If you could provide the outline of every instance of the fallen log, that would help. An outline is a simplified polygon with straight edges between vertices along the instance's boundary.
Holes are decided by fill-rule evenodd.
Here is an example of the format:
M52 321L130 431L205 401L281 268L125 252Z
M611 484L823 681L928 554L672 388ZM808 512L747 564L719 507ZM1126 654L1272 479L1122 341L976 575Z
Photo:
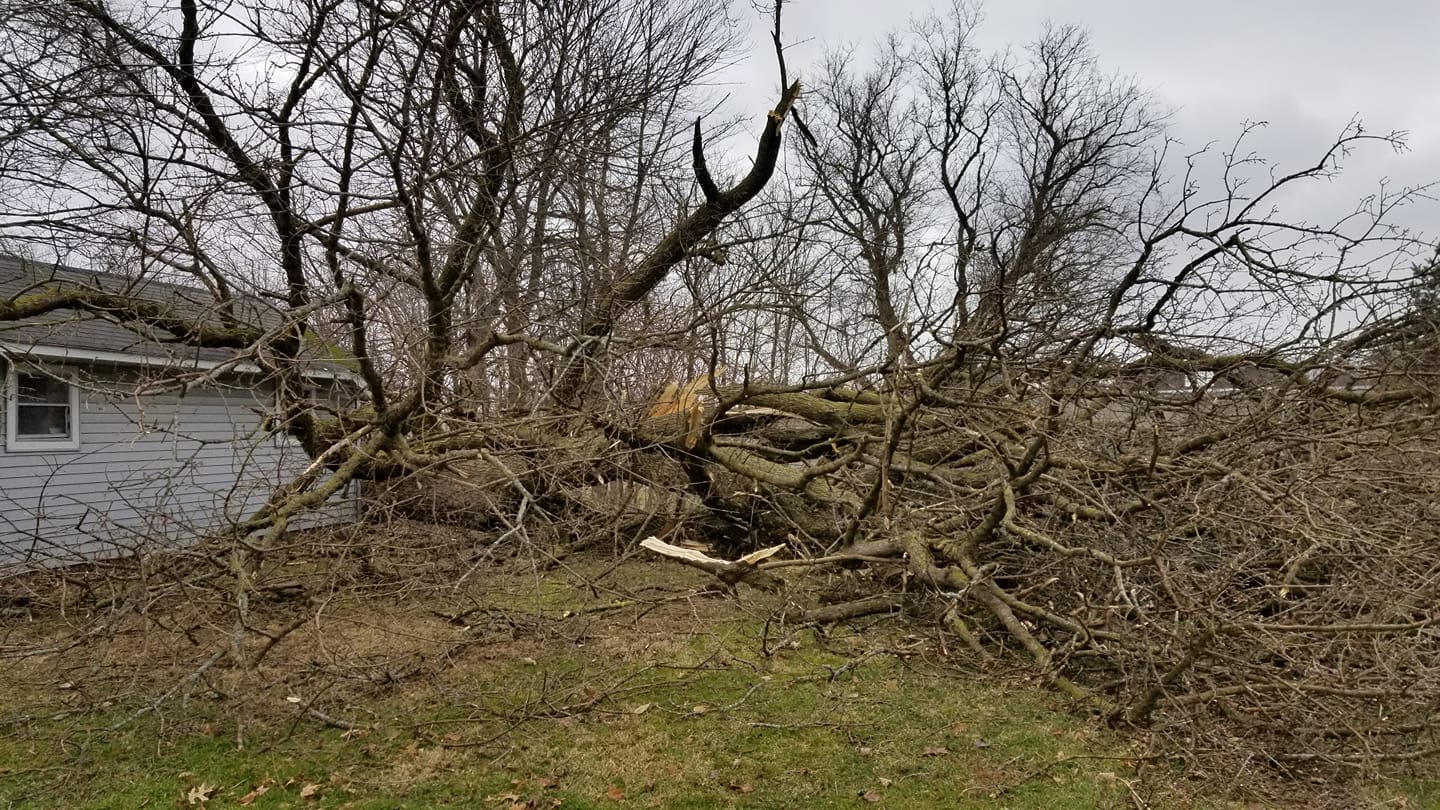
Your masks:
M885 594L808 610L799 610L785 614L785 623L795 625L817 625L830 624L871 615L893 613L903 608L905 601L904 594Z

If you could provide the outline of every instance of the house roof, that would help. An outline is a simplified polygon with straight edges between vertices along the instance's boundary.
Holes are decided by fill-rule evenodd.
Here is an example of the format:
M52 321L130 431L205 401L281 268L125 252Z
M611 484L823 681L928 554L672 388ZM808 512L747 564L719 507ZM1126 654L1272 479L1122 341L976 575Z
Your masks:
M166 331L126 325L100 315L61 308L40 316L0 323L0 353L62 360L207 369L233 361L237 351L225 348L201 348L185 344ZM77 288L131 296L145 301L162 304L186 318L221 326L214 297L208 290L158 280L91 271L0 255L0 300L9 300L58 288ZM241 319L270 329L283 324L284 315L258 297L237 297L233 305ZM353 373L343 360L323 351L307 359L307 373L317 376L349 376ZM240 363L233 366L238 371L259 371L252 365Z

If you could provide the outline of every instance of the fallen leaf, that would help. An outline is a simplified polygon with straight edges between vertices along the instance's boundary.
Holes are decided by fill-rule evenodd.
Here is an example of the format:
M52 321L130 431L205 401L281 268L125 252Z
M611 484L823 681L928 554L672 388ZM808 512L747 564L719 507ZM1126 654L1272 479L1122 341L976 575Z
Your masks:
M308 799L313 799L318 798L322 787L316 783L306 783L301 789L299 794L301 798Z
M643 703L631 709L631 713L636 715L643 714L653 707L654 703Z
M987 740L983 738L976 738L973 744L975 748L982 749L990 747L991 743Z
M748 794L753 793L755 789L753 784L748 782L740 783L732 779L728 785L729 789L735 792L743 794Z
M922 755L928 757L941 757L949 755L951 753L947 748L934 746L926 747L922 750Z
M706 704L697 704L691 708L691 713L697 715L703 714L709 711L710 707Z
M893 780L884 777L880 777L878 781L881 787L888 787L893 785Z
M868 757L872 756L874 752L872 747L865 746L860 746L858 750L859 755L863 757Z
M203 804L211 799L216 789L216 786L206 783L202 783L190 788L185 797L187 804L192 805L199 805Z
M249 805L269 791L270 787L274 784L274 780L268 778L263 780L250 791L238 800L238 804L245 806Z
M954 722L950 728L950 732L952 735L959 736L963 735L968 732L968 725L963 722Z
M867 790L859 794L859 796L863 801L871 803L877 803L881 801L881 795L878 791L871 789L873 790Z
M625 797L625 793L619 786L612 786L606 791L606 796L613 801L622 801Z

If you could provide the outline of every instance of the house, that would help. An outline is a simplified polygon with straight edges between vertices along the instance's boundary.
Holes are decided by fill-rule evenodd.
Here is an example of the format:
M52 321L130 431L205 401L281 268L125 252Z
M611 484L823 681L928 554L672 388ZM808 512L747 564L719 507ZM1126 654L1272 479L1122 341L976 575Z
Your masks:
M229 350L188 347L158 328L144 335L107 318L60 309L47 315L0 323L0 369L3 373L3 444L0 448L0 568L58 565L178 545L221 530L262 506L275 487L307 467L310 461L295 440L266 428L275 409L275 391L256 367ZM0 301L11 301L61 285L119 293L160 304L191 317L211 318L209 292L176 284L74 269L0 256ZM335 356L307 361L304 374L319 397L335 397L353 383L354 376ZM309 519L312 524L355 518L358 502L353 487ZM278 322L279 312L254 298L242 302L261 323Z

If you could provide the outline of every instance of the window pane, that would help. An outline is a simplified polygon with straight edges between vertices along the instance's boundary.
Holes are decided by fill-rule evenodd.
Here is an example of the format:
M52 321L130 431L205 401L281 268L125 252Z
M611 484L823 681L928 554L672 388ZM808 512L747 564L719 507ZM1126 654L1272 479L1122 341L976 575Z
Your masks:
M17 406L17 417L16 434L17 438L43 438L66 439L71 438L70 421L71 408L67 405L26 405L22 404Z
M69 386L67 382L44 375L30 374L17 374L17 384L18 402L23 405L29 404L69 405Z

